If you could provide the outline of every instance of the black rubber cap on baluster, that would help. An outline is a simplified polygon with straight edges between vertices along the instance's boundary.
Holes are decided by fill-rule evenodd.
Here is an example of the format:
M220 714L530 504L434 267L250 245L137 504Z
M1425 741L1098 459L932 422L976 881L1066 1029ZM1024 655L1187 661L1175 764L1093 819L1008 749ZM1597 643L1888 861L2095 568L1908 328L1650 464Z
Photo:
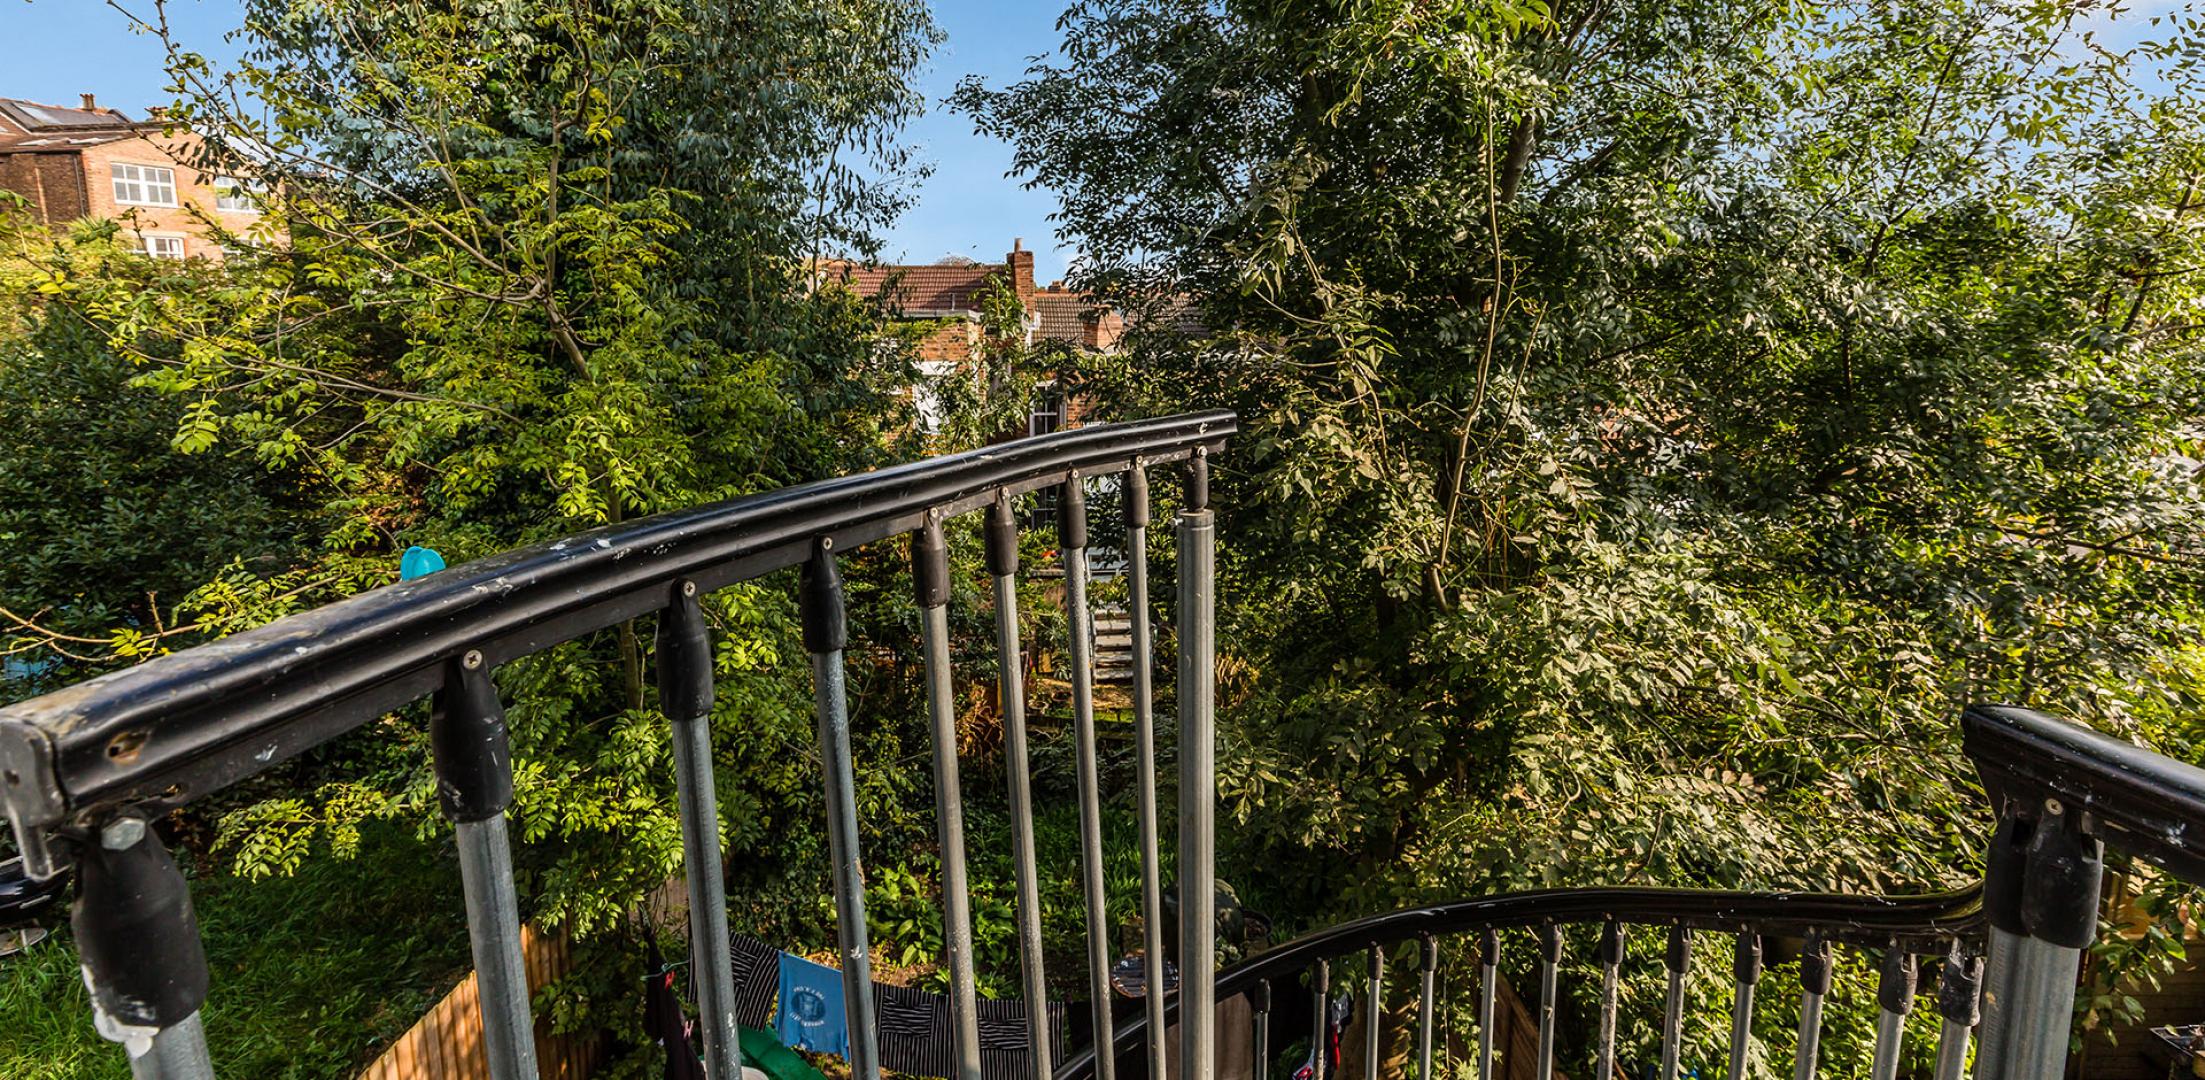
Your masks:
M1543 961L1549 964L1558 964L1562 956L1562 942L1559 929L1553 923L1546 923L1541 926L1539 933L1540 954Z
M1603 966L1615 966L1620 964L1624 955L1624 945L1620 924L1612 919L1604 924L1598 951L1598 959Z
M440 804L447 817L454 822L483 821L502 813L511 802L513 791L510 745L503 710L486 664L478 653L448 661L444 686L433 699L429 731Z
M1956 951L1941 967L1939 978L1939 1012L1944 1019L1974 1026L1980 1019L1980 990L1982 963L1981 957L1963 956Z
M1248 993L1252 1012L1258 1013L1268 1013L1272 1007L1271 985L1268 980L1257 980Z
M2071 814L2047 815L2040 820L2028 847L2026 877L2022 886L2021 917L2029 933L2037 939L2067 948L2085 948L2094 940L2104 868L2101 841L2081 834Z
M1800 958L1802 987L1804 991L1820 995L1829 993L1832 981L1832 969L1828 941L1817 938L1809 938Z
M1187 476L1184 511L1191 512L1206 510L1209 505L1209 467L1205 448L1197 447L1189 458L1187 464Z
M1886 952L1881 969L1878 987L1878 1002L1884 1012L1904 1016L1910 1012L1916 992L1917 971L1914 956L1903 947L1895 945Z
M96 838L82 846L76 865L78 883L71 921L81 962L97 1008L122 1024L162 1030L189 1018L202 1007L208 995L209 973L186 883L168 851L149 825L136 845L120 850L108 850Z
M1060 544L1064 549L1085 550L1088 546L1087 516L1083 482L1075 475L1061 486L1058 508L1058 532Z
M986 563L990 574L997 577L1009 576L1017 573L1020 565L1018 526L1008 498L999 498L991 505L985 528Z
M700 609L698 586L690 580L677 580L671 584L669 604L659 617L656 646L657 680L662 712L676 722L705 718L712 712L715 693L713 661L708 627Z
M800 590L800 613L804 646L809 653L818 654L841 651L847 645L847 626L841 581L835 560L825 543L815 544L812 556L804 565Z
M1435 970L1438 962L1438 946L1435 937L1429 933L1420 934L1420 950L1419 954L1420 970Z
M1148 482L1145 469L1137 464L1127 471L1122 494L1123 501L1124 523L1128 529L1144 528L1151 523L1151 508Z
M1687 970L1690 961L1691 943L1689 930L1682 926L1672 927L1669 937L1665 959L1665 966L1668 971L1679 972Z
M1485 966L1497 966L1500 952L1499 936L1496 929L1490 927L1483 930L1480 939L1480 965Z
M2001 814L1987 851L1983 903L1987 919L1994 928L2019 936L2024 936L2029 932L2022 916L2023 885L2027 875L2027 852L2034 823L2009 811Z
M950 593L946 541L940 521L930 516L925 525L914 533L912 539L912 558L916 601L923 610L947 605Z
M1737 935L1734 959L1734 978L1737 983L1750 985L1758 981L1763 966L1763 956L1762 945L1758 934L1751 931L1742 931Z

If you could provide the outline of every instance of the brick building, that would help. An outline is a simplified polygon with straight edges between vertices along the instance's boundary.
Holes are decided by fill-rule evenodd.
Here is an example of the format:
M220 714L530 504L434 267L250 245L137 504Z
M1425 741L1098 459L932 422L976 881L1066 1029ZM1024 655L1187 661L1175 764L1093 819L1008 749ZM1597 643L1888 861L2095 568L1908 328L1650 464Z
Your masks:
M864 264L836 261L822 267L822 282L839 282L866 298L877 300L897 319L935 322L918 346L920 372L930 378L943 377L979 357L987 330L985 308L987 297L996 290L1006 291L1017 298L1022 315L1020 331L1028 347L1051 342L1077 349L1106 352L1117 348L1123 336L1123 319L1087 294L1067 289L1061 281L1036 287L1033 254L1018 238L1000 264L955 260L931 264ZM1078 401L1067 401L1045 380L1030 411L1025 434L1038 434L1078 424L1082 410ZM927 395L924 387L914 388L923 422L928 422Z
M119 219L124 225L126 242L153 257L222 259L223 251L207 223L218 222L233 233L245 233L259 217L249 184L206 174L188 164L195 137L183 132L166 133L158 120L134 121L119 110L99 106L88 93L77 107L54 106L0 97L0 187L26 198L40 221L58 228L87 217Z

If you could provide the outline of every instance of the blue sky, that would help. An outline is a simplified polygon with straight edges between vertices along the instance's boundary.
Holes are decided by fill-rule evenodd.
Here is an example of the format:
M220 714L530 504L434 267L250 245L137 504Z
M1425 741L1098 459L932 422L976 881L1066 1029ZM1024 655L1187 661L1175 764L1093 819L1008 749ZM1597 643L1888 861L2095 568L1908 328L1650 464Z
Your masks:
M936 105L907 135L936 166L913 208L885 240L884 259L927 263L955 253L983 261L999 261L1017 237L1036 253L1036 274L1044 282L1063 275L1072 251L1057 247L1048 217L1055 205L1054 196L1005 177L1012 155L1008 145L974 134L968 121L938 106L964 74L979 74L998 86L1022 73L1030 56L1052 50L1058 39L1052 25L1062 5L1052 0L1023 2L937 2L934 16L948 37L922 75L921 88ZM61 104L74 103L80 93L95 92L99 101L141 116L146 107L166 101L161 49L155 40L131 33L127 20L100 0L0 0L0 35L10 59L0 70L0 95ZM222 38L238 21L236 0L169 0L171 27L185 45L219 62L237 54ZM153 0L121 0L128 9L148 14Z
M1062 276L1073 252L1057 245L1049 218L1055 196L1006 177L1012 155L1008 145L974 134L969 123L938 104L965 74L979 74L996 86L1017 78L1033 54L1051 52L1058 41L1053 25L1063 0L936 0L935 19L948 36L921 77L922 89L936 106L907 133L936 168L919 192L917 204L887 237L883 256L890 261L931 262L951 254L998 261L1017 237L1036 253L1036 276L1043 282ZM61 104L89 90L102 102L139 114L148 106L166 101L158 42L131 32L125 19L101 0L0 0L0 36L10 61L0 73L0 94ZM220 62L236 53L222 38L237 23L238 0L170 0L171 24L184 44ZM2122 48L2153 34L2150 18L2179 12L2192 0L2127 0L2118 18L2098 5L2076 27L2097 31L2100 43ZM153 0L120 0L131 11L150 12ZM2079 53L2079 36L2069 46Z

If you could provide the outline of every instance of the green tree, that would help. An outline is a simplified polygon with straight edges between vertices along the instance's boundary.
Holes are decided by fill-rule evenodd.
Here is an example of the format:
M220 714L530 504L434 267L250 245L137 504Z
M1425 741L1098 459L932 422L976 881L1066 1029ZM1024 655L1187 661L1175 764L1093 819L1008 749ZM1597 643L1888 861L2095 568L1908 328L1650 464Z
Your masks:
M2022 701L2185 750L2201 703L2199 485L2201 175L2197 87L2167 58L2198 46L2195 16L2169 19L2161 43L2125 55L2083 47L2077 6L1966 0L1890 5L1198 2L1194 0L1073 5L1060 54L1004 89L968 81L957 98L982 129L1013 141L1026 174L1060 193L1091 284L1129 306L1197 297L1208 336L1145 333L1132 355L1088 367L1088 390L1133 413L1229 404L1247 428L1218 469L1229 718L1225 795L1259 901L1316 923L1418 900L1542 884L1647 883L1879 890L1952 884L1971 875L1986 818L1954 722L1968 700Z

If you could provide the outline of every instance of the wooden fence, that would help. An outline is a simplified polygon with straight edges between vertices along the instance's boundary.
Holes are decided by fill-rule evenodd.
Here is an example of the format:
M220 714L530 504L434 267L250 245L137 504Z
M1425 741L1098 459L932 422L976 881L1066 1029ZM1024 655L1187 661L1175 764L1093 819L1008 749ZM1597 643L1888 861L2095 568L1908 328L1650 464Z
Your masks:
M484 1052L476 976L472 972L382 1055L359 1074L358 1080L490 1080ZM542 1080L585 1080L598 1062L603 1040L595 1034L560 1036L549 1034L547 1022L539 1021L536 1036L537 1057ZM532 991L567 972L571 964L570 946L565 936L549 936L523 926L522 948L529 985Z

